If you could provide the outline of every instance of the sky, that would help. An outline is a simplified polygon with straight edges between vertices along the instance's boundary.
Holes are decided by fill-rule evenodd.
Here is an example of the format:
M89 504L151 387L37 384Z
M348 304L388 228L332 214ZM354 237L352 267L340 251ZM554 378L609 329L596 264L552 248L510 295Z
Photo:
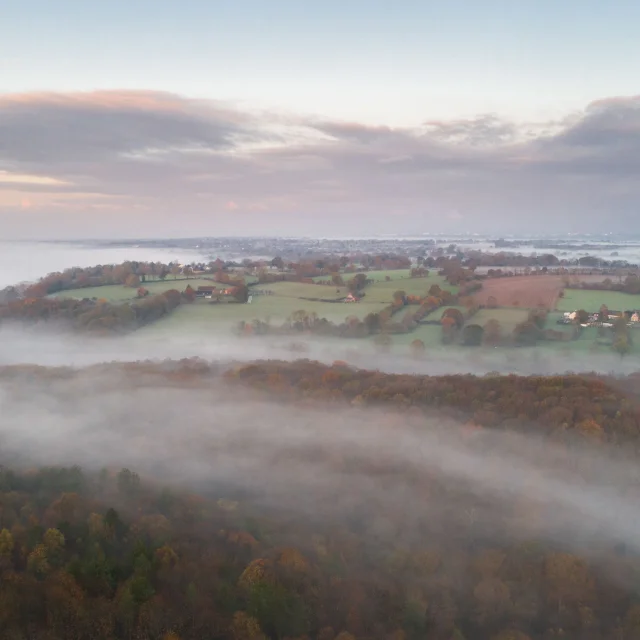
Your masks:
M202 0L89 3L79 0L3 0L0 24L0 237L115 237L215 235L472 232L504 233L640 231L640 37L640 3L634 1L562 3L546 0L361 1Z

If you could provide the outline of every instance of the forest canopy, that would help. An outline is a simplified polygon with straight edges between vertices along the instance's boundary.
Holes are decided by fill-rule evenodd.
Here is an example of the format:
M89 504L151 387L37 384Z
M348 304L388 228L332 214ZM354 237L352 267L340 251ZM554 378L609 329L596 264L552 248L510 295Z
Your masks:
M4 402L0 486L0 631L2 638L323 638L380 638L489 639L638 637L640 605L634 588L640 564L635 526L623 516L639 489L636 456L640 423L636 379L595 376L503 377L389 375L336 364L264 361L226 368L197 359L177 362L100 365L84 369L20 366L0 368L0 390Z

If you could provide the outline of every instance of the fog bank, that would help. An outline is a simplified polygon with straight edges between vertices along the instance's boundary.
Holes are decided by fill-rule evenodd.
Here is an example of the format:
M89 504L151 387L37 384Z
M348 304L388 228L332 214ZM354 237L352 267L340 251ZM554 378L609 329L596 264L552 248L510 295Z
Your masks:
M204 389L183 389L163 385L139 387L122 375L91 373L63 380L4 379L0 384L0 462L15 465L79 465L91 469L127 467L166 485L186 485L220 498L245 496L264 508L285 509L303 517L327 523L334 519L348 521L366 529L369 540L402 542L410 546L420 540L422 523L426 520L444 536L454 536L460 528L471 529L478 538L496 541L548 540L583 552L621 543L634 552L640 552L640 523L634 514L640 489L640 467L620 452L577 446L569 451L532 437L494 431L472 432L435 414L431 417L409 418L366 409L304 409L255 400L249 391L214 380Z
M411 373L425 375L469 374L484 375L491 372L526 375L553 375L570 372L594 372L603 374L622 375L638 371L638 359L631 357L621 359L617 354L579 354L563 355L552 349L543 347L486 349L472 347L429 350L421 360L411 357L408 345L405 355L378 352L369 341L277 336L238 338L229 327L223 329L212 327L211 332L179 333L175 332L162 337L149 336L143 331L116 338L98 338L55 332L43 325L32 328L6 325L0 327L0 366L25 363L52 366L84 366L103 362L175 359L199 357L210 361L237 362L265 359L291 360L305 358L327 363L342 360L361 368L374 369L390 373Z
M51 272L61 271L73 267L89 267L101 264L118 264L130 260L160 262L167 263L173 261L189 261L203 258L199 253L184 250L156 249L144 247L97 247L90 244L55 242L16 242L0 241L0 289L23 282L35 281Z

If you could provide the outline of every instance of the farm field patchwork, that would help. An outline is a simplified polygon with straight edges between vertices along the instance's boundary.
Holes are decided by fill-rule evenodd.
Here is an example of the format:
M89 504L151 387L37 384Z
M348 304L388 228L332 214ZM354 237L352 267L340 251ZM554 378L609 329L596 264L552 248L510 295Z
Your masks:
M441 338L442 334L442 330L439 322L445 310L451 308L456 309L463 313L467 312L464 307L454 305L449 307L443 307L435 311L427 317L428 320L438 322L438 324L420 324L411 332L403 334L391 334L392 346L397 345L401 347L407 346L413 341L417 339L422 340L427 347L434 348L450 349L456 347L451 345L444 345ZM395 320L401 320L404 314L415 311L417 307L413 305L407 305L407 307L393 316ZM368 340L374 341L375 336L371 336Z

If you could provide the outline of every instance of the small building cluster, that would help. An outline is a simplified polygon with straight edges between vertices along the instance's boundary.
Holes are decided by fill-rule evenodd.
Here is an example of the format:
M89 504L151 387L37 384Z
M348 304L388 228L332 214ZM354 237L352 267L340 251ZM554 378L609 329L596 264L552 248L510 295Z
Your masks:
M214 285L205 285L203 286L199 286L195 292L196 298L201 298L210 299L216 296L231 296L235 294L238 288L234 287L218 287Z
M626 317L628 326L640 326L640 312L636 310L619 311L613 310L607 310L607 320L602 321L600 312L588 313L588 321L579 324L583 327L598 326L607 327L612 327L615 321L622 317ZM565 312L560 320L558 320L558 324L575 324L578 318L579 310L571 312Z

